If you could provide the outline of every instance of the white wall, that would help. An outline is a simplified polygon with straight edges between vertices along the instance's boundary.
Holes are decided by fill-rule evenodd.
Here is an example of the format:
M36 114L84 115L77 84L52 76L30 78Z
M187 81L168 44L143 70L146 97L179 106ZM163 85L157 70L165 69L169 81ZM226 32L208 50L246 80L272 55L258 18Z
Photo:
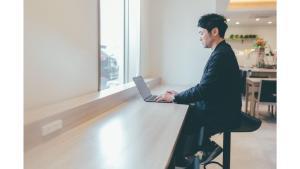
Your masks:
M231 33L232 34L244 34L242 35L249 34L255 34L267 41L267 45L268 43L274 51L277 47L276 40L277 39L276 32L276 25L271 25L273 26L230 26L227 31L226 33L226 37L229 37ZM243 43L243 44L239 42L230 42L232 47L238 49L251 48L255 42L254 40L253 42L249 43Z
M24 3L24 68L24 91L25 109L37 107L57 102L88 93L97 91L97 61L97 0L42 0L26 0Z
M270 45L270 46L273 51L277 49L277 47L276 24L271 26L230 26L227 31L226 33L226 37L228 37L232 34L246 35L247 34L255 34L267 41L267 46ZM243 43L240 41L228 41L232 47L236 52L236 54L239 64L243 66L248 66L255 65L256 63L256 56L257 55L253 54L248 55L248 54L250 50L244 50L254 48L253 45L255 44L255 40L250 40L252 41L246 41Z
M161 76L164 82L168 84L173 84L184 85L197 83L200 79L206 62L212 50L203 48L199 40L199 36L197 30L197 23L200 16L207 13L211 13L215 11L215 1L209 0L152 0L144 0L141 4L142 8L148 11L142 11L141 22L141 36L142 40L141 49L142 56L141 61L141 73L146 76Z
M24 91L25 109L35 108L54 103L89 93L97 91L97 10L97 0L92 0L88 1L82 0L46 0L42 1L36 0L28 0L24 2L24 8L25 12L24 17L25 24L24 25ZM207 0L141 0L141 51L140 70L142 75L156 77L161 76L166 83L173 84L195 84L200 80L205 64L211 52L210 49L203 49L199 41L199 36L197 32L197 21L201 15L215 11L215 1Z

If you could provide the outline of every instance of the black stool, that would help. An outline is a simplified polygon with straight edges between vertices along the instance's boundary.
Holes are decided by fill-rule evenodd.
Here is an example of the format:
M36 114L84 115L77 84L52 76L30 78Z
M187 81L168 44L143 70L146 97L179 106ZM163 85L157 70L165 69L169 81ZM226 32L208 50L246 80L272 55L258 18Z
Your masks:
M205 167L203 168L206 169L206 166L210 164L217 164L223 168L224 169L230 169L230 154L231 136L231 132L252 132L260 128L262 122L258 119L247 114L243 112L241 114L241 123L240 127L232 130L226 131L223 132L223 165L217 162L213 161L207 162L209 163L201 164Z

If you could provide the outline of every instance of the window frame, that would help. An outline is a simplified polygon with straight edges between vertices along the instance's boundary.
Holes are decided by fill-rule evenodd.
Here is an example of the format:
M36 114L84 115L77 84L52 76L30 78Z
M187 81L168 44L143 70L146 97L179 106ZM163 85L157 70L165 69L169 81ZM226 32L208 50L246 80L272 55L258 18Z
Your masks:
M123 84L129 83L130 81L130 54L130 41L129 37L130 31L129 29L130 25L130 2L132 2L132 0L123 0L124 2L124 55L123 78ZM101 5L101 0L97 0L97 25L98 29L97 33L98 41L98 47L97 45L98 51L98 92L102 91L101 90L101 10L100 3ZM139 69L140 63L140 58L138 58L139 60L137 74L140 74L140 67ZM139 33L138 31L139 37L139 44L141 43L140 36L140 21L139 22ZM138 50L139 56L137 57L140 57L141 50L139 45ZM139 9L139 16L140 14L140 7ZM140 15L139 18L140 19Z

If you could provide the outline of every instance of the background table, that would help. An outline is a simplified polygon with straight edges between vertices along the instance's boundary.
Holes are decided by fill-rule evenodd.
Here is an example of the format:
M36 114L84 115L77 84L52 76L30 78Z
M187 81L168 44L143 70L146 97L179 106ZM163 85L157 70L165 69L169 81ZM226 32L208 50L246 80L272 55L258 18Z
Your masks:
M272 78L276 78L277 74L277 69L273 69L259 68L246 68L243 67L239 69L243 71L251 72L250 76L263 77Z

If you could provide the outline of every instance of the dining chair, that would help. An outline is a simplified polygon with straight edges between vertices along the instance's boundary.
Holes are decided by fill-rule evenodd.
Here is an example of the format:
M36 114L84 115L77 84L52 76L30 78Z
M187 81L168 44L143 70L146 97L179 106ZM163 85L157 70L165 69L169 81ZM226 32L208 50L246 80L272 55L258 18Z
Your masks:
M258 96L256 100L256 113L259 109L259 105L262 104L267 104L268 106L268 110L270 113L270 105L272 109L272 111L271 109L272 116L274 112L275 117L276 116L276 112L277 94L277 81L275 80L261 80L260 88L259 91ZM273 107L275 107L275 111L273 112Z

